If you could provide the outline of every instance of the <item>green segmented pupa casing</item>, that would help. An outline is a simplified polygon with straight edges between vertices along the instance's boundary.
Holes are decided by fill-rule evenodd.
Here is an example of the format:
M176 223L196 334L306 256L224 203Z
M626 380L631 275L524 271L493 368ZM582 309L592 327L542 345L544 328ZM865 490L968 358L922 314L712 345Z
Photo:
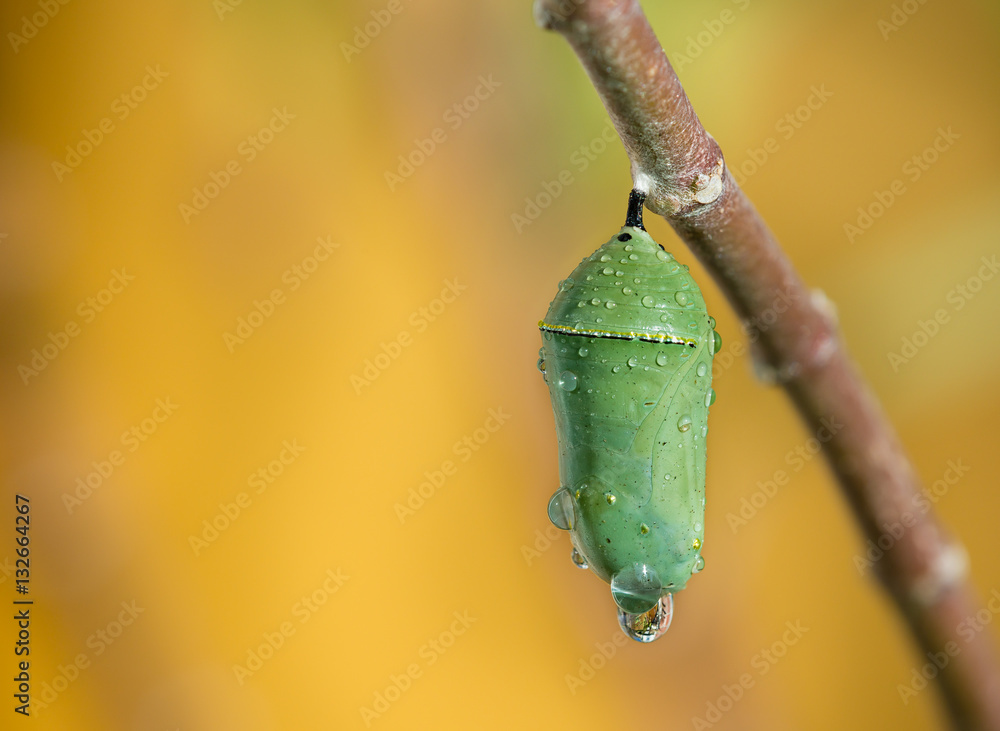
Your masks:
M610 583L623 628L634 639L651 642L669 625L673 593L683 589L691 575L701 569L704 526L707 416L714 394L711 388L712 358L720 343L701 293L685 266L680 265L641 228L641 218L636 227L628 225L579 265L563 283L540 324L543 340L539 364L549 388L558 432L560 486L549 503L549 515L555 525L570 532L574 548L574 561Z

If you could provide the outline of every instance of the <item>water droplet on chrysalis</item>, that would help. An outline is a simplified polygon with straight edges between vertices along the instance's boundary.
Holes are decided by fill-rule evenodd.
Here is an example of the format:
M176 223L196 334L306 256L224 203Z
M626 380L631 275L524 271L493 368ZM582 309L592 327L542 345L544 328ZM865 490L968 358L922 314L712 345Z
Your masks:
M717 353L720 352L722 345L722 341L721 337L717 331L713 331L713 353Z
M570 530L574 523L574 506L572 496L567 488L563 487L556 491L551 497L547 508L548 516L553 525L561 530Z
M645 613L655 606L660 597L663 587L653 568L645 564L636 563L619 571L611 580L611 587L612 595L618 607L628 613L635 614Z
M705 565L705 559L701 556L699 556L693 568L692 573L696 574L700 572L704 569Z
M703 362L699 363L696 369L696 374L701 377L706 375L707 371L707 365Z
M668 363L668 358L666 354L661 352L656 355L656 364L660 366L664 366Z
M654 307L655 301L653 297L648 295L642 297L641 302L643 306L650 308Z
M682 306L685 306L690 303L690 299L686 292L679 291L675 293L674 298L677 303Z
M587 356L589 352L588 348L584 347L580 347L582 348L579 348L578 353L580 357L585 357Z
M577 376L572 372L567 370L561 373L559 379L559 385L563 390L572 391L577 388L578 380Z
M692 420L689 415L685 415L680 417L677 425L679 431L683 432L687 432L691 428Z
M632 356L627 360L627 364L631 367L636 367L638 364L638 359L636 356Z
M672 622L673 605L672 594L668 593L660 597L656 604L646 612L632 614L620 609L618 613L619 624L624 633L633 640L644 643L648 643L657 639L666 632Z
M571 553L571 559L575 566L582 569L587 569L589 566L587 560L578 551L574 546Z

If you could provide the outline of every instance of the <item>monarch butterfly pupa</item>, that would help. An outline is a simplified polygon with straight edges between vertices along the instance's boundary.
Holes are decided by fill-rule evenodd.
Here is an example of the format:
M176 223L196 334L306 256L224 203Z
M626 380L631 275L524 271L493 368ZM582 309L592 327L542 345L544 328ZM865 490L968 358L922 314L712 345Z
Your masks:
M712 360L721 343L699 289L689 272L651 238L642 225L643 192L631 191L625 226L563 280L540 326L543 341L538 366L548 384L554 412L559 450L560 486L549 502L548 515L554 525L570 532L575 565L589 569L610 584L621 627L631 638L647 643L664 634L672 619L674 593L684 588L691 575L701 570L704 523L707 416L715 395L711 388Z

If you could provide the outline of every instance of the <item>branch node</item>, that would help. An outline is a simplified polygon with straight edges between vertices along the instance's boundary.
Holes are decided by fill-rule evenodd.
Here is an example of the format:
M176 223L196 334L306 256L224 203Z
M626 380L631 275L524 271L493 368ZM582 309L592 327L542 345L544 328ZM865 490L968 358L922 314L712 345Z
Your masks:
M969 564L968 553L961 544L949 543L935 557L927 572L913 583L910 592L911 601L922 607L932 606L946 593L963 584L967 577Z

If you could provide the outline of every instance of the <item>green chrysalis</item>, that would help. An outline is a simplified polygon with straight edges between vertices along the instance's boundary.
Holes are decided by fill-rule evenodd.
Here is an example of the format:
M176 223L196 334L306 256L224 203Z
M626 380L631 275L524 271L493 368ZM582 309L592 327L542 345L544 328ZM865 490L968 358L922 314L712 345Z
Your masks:
M632 191L625 226L564 279L540 326L543 338L538 366L549 387L557 431L561 485L549 502L548 515L557 527L571 532L574 563L610 583L622 628L631 638L648 643L664 633L672 617L672 594L684 588L691 575L701 570L704 523L707 414L715 395L711 388L712 360L721 343L699 289L687 270L649 236L642 224L643 193Z

